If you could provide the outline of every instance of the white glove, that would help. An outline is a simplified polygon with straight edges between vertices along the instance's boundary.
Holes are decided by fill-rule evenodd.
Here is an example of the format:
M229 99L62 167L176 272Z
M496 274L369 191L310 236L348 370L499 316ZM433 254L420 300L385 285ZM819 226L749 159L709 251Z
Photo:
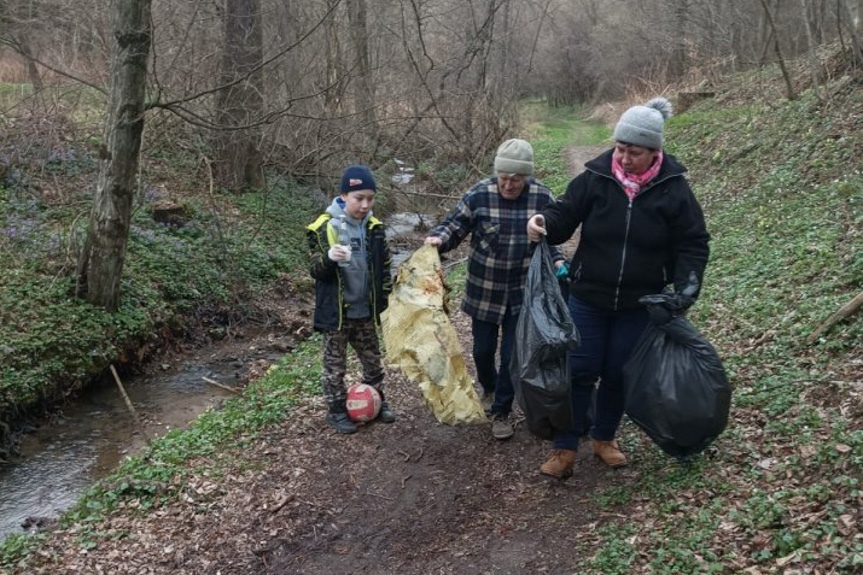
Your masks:
M349 247L337 244L330 247L327 253L328 258L332 261L337 262L348 262L351 258L351 248Z
M536 214L528 220L527 229L528 239L532 242L539 242L543 236L547 235L547 231L545 228L545 221L544 216L540 214Z

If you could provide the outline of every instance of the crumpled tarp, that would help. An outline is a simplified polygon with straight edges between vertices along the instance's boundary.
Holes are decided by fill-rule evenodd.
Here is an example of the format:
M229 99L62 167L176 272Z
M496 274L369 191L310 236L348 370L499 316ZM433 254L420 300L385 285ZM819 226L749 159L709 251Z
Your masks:
M387 309L381 316L384 346L388 363L398 365L408 378L419 383L425 401L440 422L451 425L484 423L487 419L467 370L456 332L450 322L445 309L445 288L440 257L435 247L427 245L418 250L400 266Z

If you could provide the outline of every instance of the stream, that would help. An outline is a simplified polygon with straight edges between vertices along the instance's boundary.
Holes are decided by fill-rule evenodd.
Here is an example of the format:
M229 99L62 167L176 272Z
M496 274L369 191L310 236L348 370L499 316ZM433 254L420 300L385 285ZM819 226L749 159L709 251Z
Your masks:
M21 437L18 457L7 465L0 466L0 540L28 525L36 526L40 521L57 517L72 506L81 494L97 480L109 474L125 456L137 452L145 443L113 380L107 380L92 386L59 413L56 419ZM206 355L215 357L218 347L200 350L195 360L186 361L155 374L124 377L124 385L133 404L142 416L147 433L151 436L161 435L173 428L184 427L207 409L215 406L232 393L205 382L204 377L236 388L240 384L240 371L245 371L245 364L236 358L222 358L210 364ZM285 354L272 350L252 356L276 362Z

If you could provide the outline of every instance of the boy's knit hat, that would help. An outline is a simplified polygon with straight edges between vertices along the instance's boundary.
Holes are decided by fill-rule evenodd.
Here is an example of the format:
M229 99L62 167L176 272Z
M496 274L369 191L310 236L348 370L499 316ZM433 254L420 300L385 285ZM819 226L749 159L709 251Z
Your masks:
M494 162L495 171L509 174L530 175L533 173L534 163L533 149L530 143L524 140L518 139L509 139L502 144L498 149Z
M342 194L354 191L365 190L369 190L376 191L376 183L370 169L365 165L354 164L345 168L341 181L340 190Z
M623 113L614 130L614 141L626 143L653 149L661 149L663 145L663 132L664 120L672 115L672 107L668 99L657 97L642 105L633 106Z

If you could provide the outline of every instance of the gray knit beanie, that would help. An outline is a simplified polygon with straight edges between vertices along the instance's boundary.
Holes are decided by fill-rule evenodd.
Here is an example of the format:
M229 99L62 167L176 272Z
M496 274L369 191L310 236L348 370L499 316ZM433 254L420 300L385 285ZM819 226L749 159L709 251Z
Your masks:
M530 143L524 140L516 139L509 139L502 144L498 149L494 162L495 171L509 174L532 175L534 166L533 161L533 149Z
M626 143L653 149L661 149L663 145L663 130L664 120L672 115L672 105L666 98L658 97L652 99L644 105L633 106L623 113L614 130L614 141Z

